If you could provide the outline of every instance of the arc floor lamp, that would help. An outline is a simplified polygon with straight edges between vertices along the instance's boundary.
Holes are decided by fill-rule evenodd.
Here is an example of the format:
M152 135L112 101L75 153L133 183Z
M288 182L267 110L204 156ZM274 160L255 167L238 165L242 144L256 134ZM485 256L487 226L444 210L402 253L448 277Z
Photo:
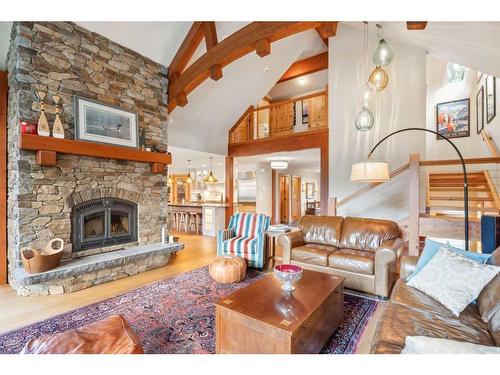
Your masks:
M392 132L380 140L372 149L368 155L366 162L353 164L351 176L351 181L362 182L385 182L390 180L389 166L387 162L378 162L370 161L371 156L380 144L390 137L401 132L412 131L423 131L437 135L440 138L445 140L454 148L460 159L462 166L464 178L463 187L464 185L464 214L465 246L465 250L469 251L469 228L468 189L468 183L466 165L461 153L454 143L447 138L435 131L424 128L419 128L411 127Z

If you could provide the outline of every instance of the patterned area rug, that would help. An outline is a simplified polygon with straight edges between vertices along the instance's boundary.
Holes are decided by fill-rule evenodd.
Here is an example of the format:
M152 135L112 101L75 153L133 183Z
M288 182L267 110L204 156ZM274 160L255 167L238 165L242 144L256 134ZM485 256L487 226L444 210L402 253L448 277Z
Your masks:
M210 278L207 266L138 289L118 296L59 315L13 331L0 335L0 353L19 353L26 342L35 337L50 333L60 332L80 327L104 318L109 315L120 314L128 321L141 340L145 352L166 354L177 353L215 353L215 313L214 302L236 290L248 285L266 275L250 269L243 283L231 285L219 285ZM343 324L329 340L321 353L342 354L355 353L359 339L365 327L376 309L377 302L370 299L346 294L344 300L345 310Z

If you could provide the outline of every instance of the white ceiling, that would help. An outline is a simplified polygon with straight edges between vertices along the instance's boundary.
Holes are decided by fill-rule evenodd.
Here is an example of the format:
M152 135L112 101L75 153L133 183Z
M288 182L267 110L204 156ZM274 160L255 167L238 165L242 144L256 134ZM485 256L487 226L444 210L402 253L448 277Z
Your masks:
M218 179L223 179L225 171L225 156L221 155L202 152L200 151L177 147L173 146L169 146L168 150L172 155L172 163L168 168L169 173L174 174L182 174L187 173L188 167L188 160L191 160L191 168L198 170L210 170L210 157L213 157L213 171Z
M324 70L317 72L277 84L271 89L267 95L273 100L281 100L299 96L316 91L324 90L328 82L328 70Z
M5 70L6 68L7 57L9 46L10 37L12 26L12 22L0 22L0 70Z
M320 173L320 150L316 148L310 149L292 152L282 152L262 155L245 157L239 157L235 158L235 168L239 171L255 171L257 163L263 162L264 163L269 163L273 160L284 160L289 162L289 169L302 170L313 172Z

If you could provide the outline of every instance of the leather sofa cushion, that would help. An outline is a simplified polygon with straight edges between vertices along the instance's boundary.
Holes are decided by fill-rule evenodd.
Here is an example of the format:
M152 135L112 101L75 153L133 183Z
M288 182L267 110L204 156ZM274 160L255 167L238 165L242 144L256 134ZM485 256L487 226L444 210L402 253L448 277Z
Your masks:
M343 217L337 216L311 216L307 215L300 218L298 226L302 231L304 235L304 241L307 243L313 243L334 246L338 246L339 244L340 234L342 229Z
M298 247L293 248L291 252L291 259L297 261L326 267L328 264L328 257L335 249L334 247L330 246L315 244L306 244L306 245Z
M490 320L488 326L496 344L496 346L500 346L500 311L497 311Z
M355 273L370 275L374 275L374 253L371 252L349 249L339 249L328 256L328 266L332 268L338 269Z
M481 327L472 325L464 322L456 318L445 317L430 311L414 309L408 306L396 303L389 302L379 322L373 339L373 343L383 342L402 347L404 347L406 336L422 336L442 338L461 341L465 341L485 345L494 345L494 341L489 331Z
M488 322L495 313L500 311L500 273L491 281L485 286L479 295L477 299L477 306L484 322Z
M72 330L59 333L42 336L29 341L22 350L21 354L142 354L143 352L139 339L121 315L113 315L103 320Z
M455 315L443 305L434 299L422 292L408 285L401 279L399 279L394 286L391 296L391 303L400 304L415 309L428 312L431 314L438 314L446 318L457 319ZM458 318L458 319L466 324L477 326L482 330L488 330L487 324L482 321L477 307L475 304L471 304L464 309Z
M376 341L378 342L373 342L370 353L373 354L398 354L402 351L403 347L393 343L389 343L382 341Z
M339 247L352 249L376 251L377 249L384 241L399 237L399 228L396 222L387 220L367 219L363 218L345 217L342 227L342 230L340 238L340 243Z

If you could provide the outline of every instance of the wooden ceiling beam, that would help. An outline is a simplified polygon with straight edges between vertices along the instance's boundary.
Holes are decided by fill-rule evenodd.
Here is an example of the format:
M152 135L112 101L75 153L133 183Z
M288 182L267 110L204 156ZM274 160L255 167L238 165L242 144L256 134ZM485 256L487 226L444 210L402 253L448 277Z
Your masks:
M216 29L215 22L203 22L203 29L207 51L210 50L215 47L218 43L218 41Z
M338 22L322 22L319 28L318 32L322 39L327 39L336 35L337 30Z
M269 40L267 39L263 39L259 41L258 41L256 45L256 52L260 57L264 57L270 54L271 52L271 44Z
M193 22L193 24L188 32L179 49L173 59L169 67L169 81L173 81L179 77L182 73L186 67L202 40L204 36L204 32L203 27L204 22Z
M428 22L426 21L407 21L407 29L410 30L424 30L426 27Z
M278 81L277 83L281 83L302 76L313 73L323 70L328 69L328 51L302 60L294 62L290 67L283 75Z
M320 28L318 26L316 29L317 33L323 41L326 46L328 47L329 45L328 38L323 38L320 32Z
M187 100L187 95L208 78L210 77L210 69L217 65L222 69L227 65L247 54L257 49L257 44L263 40L267 40L270 44L276 41L301 32L321 26L322 22L252 22L221 41L194 62L182 72L177 79L169 82L169 102L168 109L170 113L180 103L176 103L178 99ZM178 66L174 69L178 70Z

